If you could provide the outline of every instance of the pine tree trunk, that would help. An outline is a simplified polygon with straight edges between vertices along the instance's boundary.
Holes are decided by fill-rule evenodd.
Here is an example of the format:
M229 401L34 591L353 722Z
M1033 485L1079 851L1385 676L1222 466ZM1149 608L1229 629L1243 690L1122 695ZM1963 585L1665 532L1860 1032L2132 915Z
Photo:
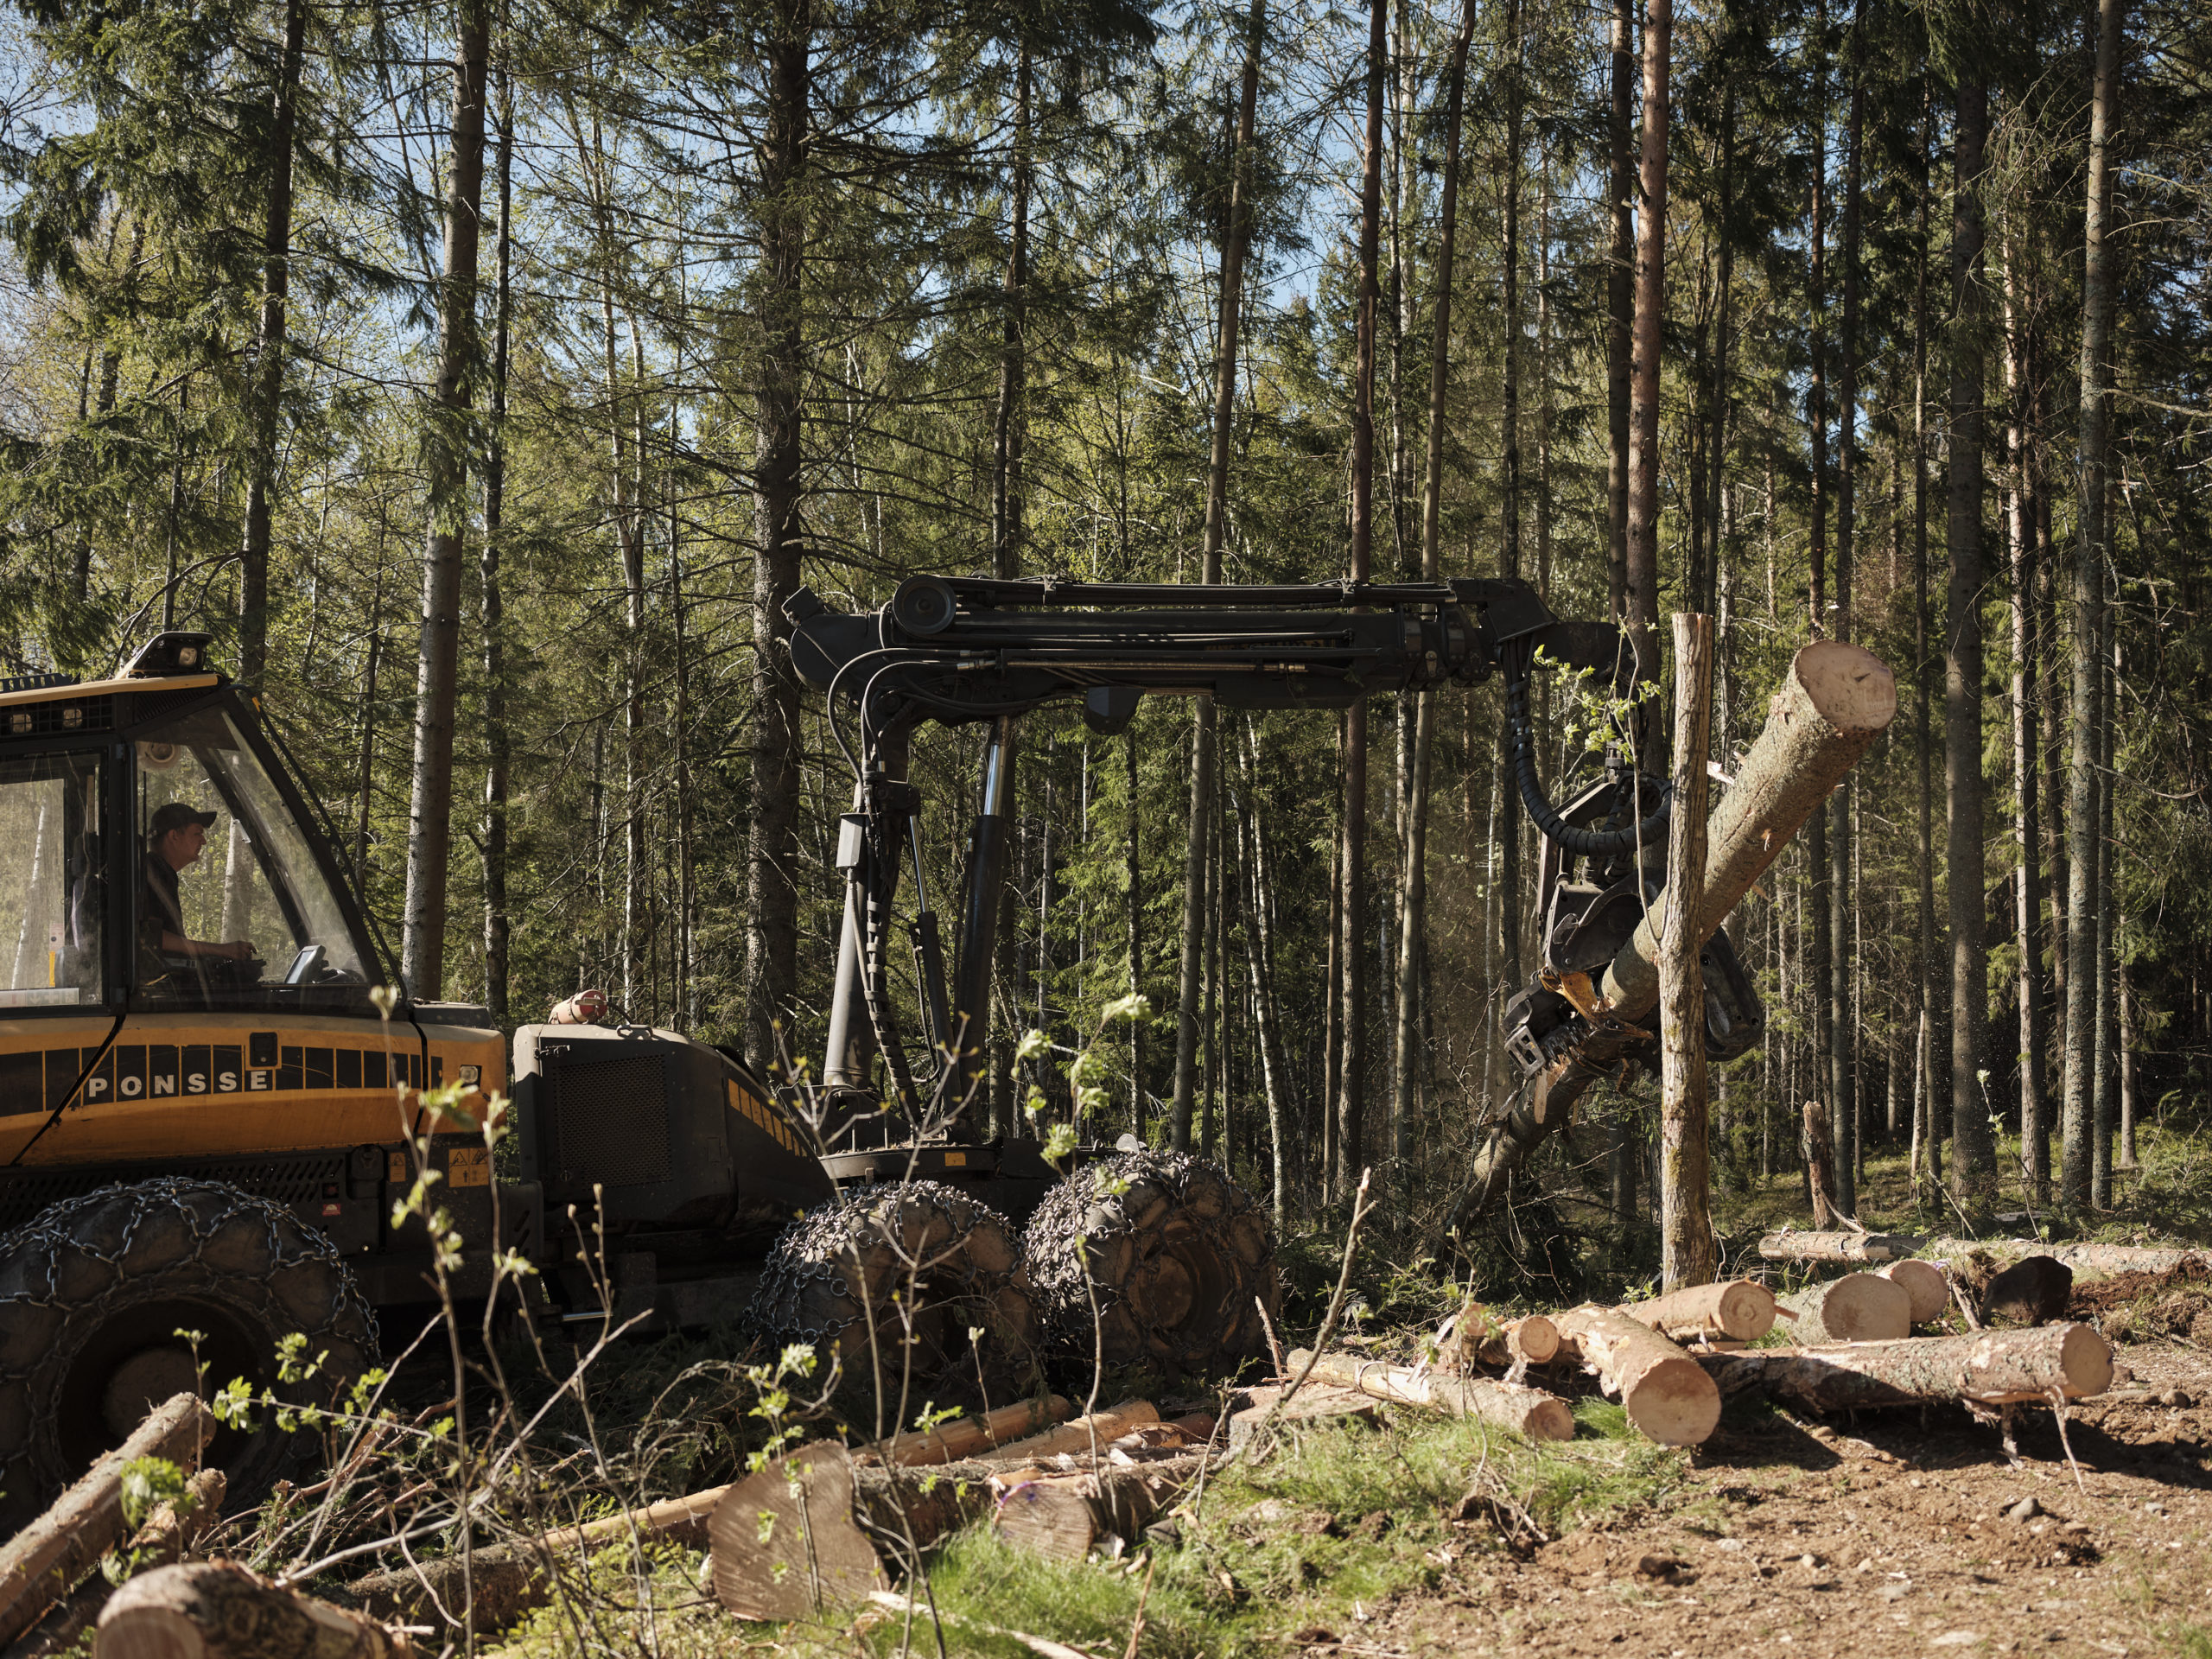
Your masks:
M1936 962L1941 948L1934 899L1934 813L1929 569L1929 357L1927 286L1932 245L1930 219L1934 186L1932 80L1923 73L1914 305L1914 603L1916 752L1917 768L1919 925L1916 954L1921 1033L1920 1091L1916 1103L1916 1150L1924 1140L1931 1181L1943 1179L1936 1103L1949 1098L1947 1064L1948 1052L1935 988Z
M1983 426L1982 261L1985 221L1981 200L1988 94L1986 85L1974 82L1958 89L1952 258L1955 300L1950 357L1948 547L1949 562L1945 736L1948 884L1952 956L1952 1186L1961 1203L1984 1207L1993 1193L1994 1160L1982 1074L1987 1061L1982 758L1982 686L1985 655L1980 611L1983 579Z
M1662 1173L1661 1185L1663 1287L1669 1291L1710 1282L1718 1275L1718 1261L1710 1208L1705 982L1700 959L1707 814L1713 646L1711 619L1696 613L1678 613L1673 620L1676 684L1673 779L1675 810L1667 853L1667 918L1660 950Z
M1338 1175L1342 1191L1351 1192L1363 1165L1365 1094L1368 1071L1366 915L1367 708L1361 701L1345 711L1343 918L1343 1061L1338 1105ZM1351 575L1354 582L1367 582L1371 571L1374 388L1377 340L1382 100L1388 53L1388 0L1371 0L1359 250L1359 299L1357 379L1352 421Z
M2020 1116L2025 1198L2034 1206L2047 1203L2050 1184L2044 1016L2046 994L2042 963L2044 902L2038 790L2041 747L2037 727L2038 612L2035 499L2038 493L2029 386L2032 371L2028 296L2023 263L2027 239L2017 213L2008 216L2005 294L2011 404L2010 452L2012 486L2007 518L2013 667L2011 683L2014 826L2019 856L2014 897L2019 963L2018 978Z
M448 177L439 303L439 353L425 451L429 522L426 537L410 835L402 950L402 976L411 996L435 1000L443 991L451 830L461 553L466 517L467 417L479 346L475 315L490 10L484 0L463 0L454 61Z
M1856 538L1859 281L1861 148L1865 99L1861 38L1863 4L1853 4L1841 257L1843 300L1839 362L1836 513L1834 529L1834 637L1847 642L1853 636L1852 597ZM1855 786L1848 778L1828 801L1832 956L1828 1024L1832 1035L1828 1084L1837 1131L1838 1178L1846 1213L1858 1214L1858 1173L1864 1166L1858 1111L1859 1068L1853 986L1861 954L1847 944L1855 931L1853 836Z
M268 572L288 316L290 241L294 205L294 154L298 90L304 50L307 0L287 0L268 146L264 283L257 345L251 372L251 447L240 570L239 679L258 689L265 681L268 623ZM104 376L104 404L112 404L113 370ZM134 222L134 244L143 232Z
M1138 728L1133 721L1125 738L1128 837L1125 855L1126 914L1125 918L1128 995L1142 995L1142 875L1140 852L1141 825ZM1147 1115L1145 1081L1145 1033L1148 1020L1140 1017L1130 1020L1130 1131L1143 1139Z
M1827 588L1829 490L1826 245L1827 210L1828 29L1826 0L1817 0L1813 24L1814 90L1810 114L1813 161L1809 207L1808 296L1810 321L1807 416L1809 458L1808 630L1811 639L1823 639L1829 632L1832 609ZM1831 999L1839 957L1829 820L1824 810L1808 824L1806 847L1809 867L1811 928L1808 953L1814 1091L1821 1096L1829 1116L1828 1141L1839 1153L1849 1146L1844 1101L1834 1087L1836 1040ZM1839 1182L1831 1195L1847 1215L1853 1212L1847 1157L1831 1160Z
M2113 1054L2116 1027L2114 990L2117 980L2113 867L2115 862L2113 760L2120 663L2110 644L2115 626L2109 590L2102 605L2101 629L2105 646L2099 658L2110 667L2099 694L2099 772L2095 905L2096 990L2094 1019L2092 1208L2104 1211L2113 1208L2112 1173L2117 1080ZM2110 494L2106 519L2109 527Z
M1616 619L1626 618L1628 606L1628 520L1630 392L1634 297L1636 176L1632 169L1631 137L1637 67L1636 18L1632 0L1612 0L1610 41L1611 83L1608 122L1611 238L1607 264L1608 556L1608 613Z
M1659 433L1664 302L1664 260L1668 194L1671 0L1650 0L1644 20L1643 102L1637 231L1629 479L1628 629L1641 660L1655 661L1658 600L1661 455ZM1660 724L1655 704L1645 703L1637 747L1639 760L1650 765L1661 751L1654 741Z
M1410 1158L1409 1126L1414 1116L1420 1066L1419 985L1427 938L1427 851L1435 707L1434 693L1424 691L1416 698L1400 893L1395 1056L1394 1152L1403 1166ZM1424 582L1438 581L1440 571L1440 505L1446 395L1449 379L1452 302L1466 59L1476 16L1475 0L1466 0L1448 72L1447 110L1434 281L1436 285L1422 504L1421 575Z
M1239 112L1220 276L1211 439L1200 581L1211 584L1221 582L1227 517L1227 474L1231 444L1245 257L1249 232L1250 166L1259 72L1266 31L1265 0L1253 0L1239 99ZM1175 1149L1188 1150L1197 1053L1201 948L1206 906L1205 849L1211 825L1217 754L1217 712L1210 696L1194 699L1193 757L1185 855L1173 1135Z
M481 845L486 1003L496 1025L510 1027L509 990L508 809L512 740L508 721L504 593L501 581L512 310L512 167L513 114L508 67L503 59L500 73L496 173L499 195L490 420L486 447L483 512L485 535L480 559L484 720L486 764ZM512 41L502 41L503 51L512 51Z
M2075 1210L2091 1202L2095 1008L2098 977L2096 870L2101 814L2096 764L2101 728L2101 642L2108 528L2105 521L2107 449L2110 437L2115 273L2111 246L2111 138L2118 117L2120 51L2125 0L2099 0L2097 42L2088 154L2079 449L2077 553L2072 584L2072 705L2066 823L2068 884L2061 1199Z
M745 1053L748 1063L764 1076L780 1076L789 1058L779 1030L791 1018L797 988L798 889L797 828L802 741L800 688L789 664L790 625L782 607L800 586L803 430L807 363L802 295L808 238L809 130L812 0L776 0L769 13L766 130L758 161L761 218L754 468L755 566L753 596L753 714L750 760L752 817L747 853Z

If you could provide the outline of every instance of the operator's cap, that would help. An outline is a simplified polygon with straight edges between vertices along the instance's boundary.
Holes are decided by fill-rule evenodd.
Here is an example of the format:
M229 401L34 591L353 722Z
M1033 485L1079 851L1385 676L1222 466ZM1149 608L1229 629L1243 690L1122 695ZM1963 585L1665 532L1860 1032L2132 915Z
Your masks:
M181 802L172 802L159 808L153 814L149 824L149 837L157 838L194 823L205 828L213 828L218 815L213 810L199 811Z

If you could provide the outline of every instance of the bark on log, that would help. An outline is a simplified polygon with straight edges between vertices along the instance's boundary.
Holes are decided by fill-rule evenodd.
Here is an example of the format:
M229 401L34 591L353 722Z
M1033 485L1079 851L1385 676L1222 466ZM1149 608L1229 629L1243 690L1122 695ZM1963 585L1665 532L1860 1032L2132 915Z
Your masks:
M2087 1243L2055 1244L2021 1239L1982 1241L1940 1236L1927 1243L1919 1254L1928 1261L1946 1261L1982 1254L2005 1263L2029 1255L2048 1255L2072 1269L2081 1281L2127 1272L2166 1273L2190 1262L2212 1265L2212 1252L2164 1247L2148 1247Z
M710 1525L712 1592L730 1612L748 1619L785 1621L861 1599L889 1584L889 1570L905 1572L910 1554L989 1510L993 1503L990 1465L970 1462L916 1468L860 1465L840 1444L825 1441L803 1448L731 1487L716 1507Z
M994 1460L1017 1459L1040 1459L1067 1454L1088 1455L1094 1443L1101 1448L1132 1429L1160 1421L1156 1408L1148 1401L1128 1401L1094 1414L1068 1421L1044 1433L999 1446L992 1454Z
M142 1569L171 1564L181 1559L219 1520L227 1480L221 1469L206 1469L187 1481L186 1498L181 1509L166 1503L159 1506L130 1540L126 1548L137 1557ZM42 1659L68 1650L96 1622L115 1588L96 1571L51 1609L19 1640L8 1645L0 1659Z
M1910 1300L1910 1317L1913 1324L1919 1325L1938 1319L1950 1306L1949 1283L1941 1268L1929 1262L1912 1258L1891 1262L1876 1269L1877 1274L1904 1288Z
M1622 1305L1617 1311L1677 1342L1720 1338L1744 1342L1755 1341L1770 1330L1777 1318L1775 1296L1765 1287L1750 1280L1735 1280L1686 1287L1648 1301Z
M1758 1246L1759 1255L1764 1259L1821 1262L1884 1262L1914 1256L1923 1242L1910 1236L1856 1232L1785 1231L1762 1236Z
M1050 1560L1082 1560L1103 1539L1114 1535L1132 1541L1155 1515L1175 1501L1206 1465L1205 1453L1166 1461L1046 1478L1016 1485L997 1504L995 1525L999 1535L1011 1543Z
M1261 1385L1244 1391L1250 1403L1231 1414L1225 1443L1231 1452L1241 1452L1262 1427L1271 1421L1278 1430L1298 1425L1312 1425L1327 1420L1372 1421L1379 1415L1379 1402L1372 1395L1309 1379L1287 1402L1281 1400L1287 1385Z
M214 1419L202 1402L192 1395L179 1393L147 1416L120 1446L103 1455L54 1504L0 1549L0 1643L14 1641L38 1620L123 1535L125 1523L122 1497L122 1472L127 1464L156 1456L185 1466L196 1465L200 1451L215 1430Z
M1698 1356L1698 1361L1728 1395L1758 1389L1818 1411L1959 1400L1986 1405L2051 1401L2056 1389L2070 1400L2098 1395L2109 1384L2113 1370L2112 1351L2102 1337L2088 1325L2076 1323L2020 1330L1848 1344L1821 1349L1773 1349Z
M405 1637L393 1633L376 1620L276 1586L234 1564L200 1562L165 1567L132 1579L110 1598L98 1626L97 1649L102 1659L398 1659L415 1651Z
M1702 1443L1716 1427L1720 1409L1720 1395L1697 1362L1666 1338L1613 1309L1585 1305L1554 1319L1564 1344L1573 1345L1585 1368L1599 1376L1606 1392L1619 1398L1631 1423L1649 1439L1664 1445L1690 1446Z
M1778 1306L1796 1316L1790 1331L1797 1346L1810 1347L1831 1343L1895 1340L1910 1336L1912 1298L1904 1287L1871 1273L1853 1273L1779 1297Z
M1700 943L1716 931L1800 827L1895 716L1896 683L1891 671L1867 650L1840 640L1819 640L1800 650L1770 706L1768 721L1709 823L1703 899L1697 937ZM1638 1019L1656 1005L1658 994L1657 957L1667 900L1662 892L1605 973L1603 1001L1618 1018Z
M1575 1428L1571 1412L1565 1402L1544 1390L1480 1378L1462 1379L1395 1366L1344 1354L1321 1354L1312 1372L1315 1378L1356 1389L1379 1399L1427 1408L1488 1422L1535 1440L1571 1440ZM1305 1367L1309 1351L1296 1350L1286 1358L1294 1374Z
M1041 1430L1050 1432L1050 1426L1066 1422L1074 1409L1067 1399L1055 1394L1044 1402L1023 1401L977 1417L962 1418L925 1433L906 1433L893 1438L885 1461L909 1466L948 1463L971 1457Z
M1496 1324L1481 1304L1470 1299L1445 1325L1439 1344L1437 1363L1449 1372L1465 1371L1478 1363L1509 1368L1516 1364L1547 1364L1556 1356L1560 1342L1555 1327L1548 1317L1537 1313Z

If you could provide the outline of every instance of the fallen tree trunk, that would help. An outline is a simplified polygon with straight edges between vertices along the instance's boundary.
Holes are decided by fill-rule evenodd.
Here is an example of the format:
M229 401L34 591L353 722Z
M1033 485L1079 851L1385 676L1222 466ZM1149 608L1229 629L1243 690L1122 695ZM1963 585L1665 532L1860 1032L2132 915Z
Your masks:
M1363 1359L1354 1356L1328 1353L1314 1360L1313 1377L1355 1389L1380 1399L1430 1408L1493 1424L1535 1440L1571 1440L1575 1431L1572 1414L1565 1402L1544 1390L1481 1378L1456 1378ZM1309 1357L1309 1351L1294 1350L1287 1358L1286 1364L1294 1373L1301 1370Z
M161 1458L186 1467L196 1465L201 1449L215 1431L215 1421L203 1402L190 1394L176 1394L145 1418L121 1446L105 1453L44 1513L0 1548L0 1643L13 1641L33 1625L125 1532L121 1474L127 1465L145 1458Z
M1942 1261L1966 1258L1979 1253L2005 1262L2031 1255L2047 1255L2072 1269L2078 1279L2085 1280L2126 1272L2165 1273L2191 1262L2212 1267L2212 1251L2087 1243L2054 1244L2035 1240L2017 1239L1982 1241L1943 1237L1929 1240L1920 1253L1925 1260Z
M1911 1236L1848 1231L1785 1231L1762 1236L1757 1247L1759 1255L1764 1259L1816 1262L1885 1262L1914 1256L1923 1242Z
M1993 1405L2082 1398L2101 1393L2110 1382L2113 1366L2111 1348L2092 1326L2076 1323L2020 1330L1848 1344L1821 1349L1777 1349L1698 1355L1695 1359L1728 1395L1757 1389L1817 1411L1956 1401Z
M1572 1344L1585 1368L1598 1376L1607 1393L1619 1398L1631 1423L1649 1438L1662 1445L1691 1446L1702 1443L1716 1427L1721 1404L1719 1390L1694 1358L1665 1337L1613 1309L1585 1305L1554 1319L1564 1344Z
M221 1469L205 1469L189 1478L181 1506L162 1503L128 1542L127 1548L138 1560L142 1569L179 1561L219 1519L227 1478ZM71 1649L95 1623L114 1589L103 1575L92 1572L67 1597L50 1608L26 1635L6 1649L3 1659L44 1659Z
M1113 1535L1132 1542L1156 1514L1173 1503L1205 1466L1205 1453L1144 1465L1101 1467L1094 1471L1048 1476L1013 1486L998 1503L994 1526L1001 1537L1030 1552L1054 1560L1081 1560L1103 1540Z
M741 1618L781 1622L858 1599L888 1586L890 1572L906 1572L918 1551L991 1509L993 1467L973 1462L914 1468L858 1464L841 1444L823 1442L800 1449L729 1488L715 1508L709 1527L712 1592L728 1610Z
M1808 1347L1839 1342L1887 1341L1910 1335L1912 1298L1904 1287L1872 1274L1853 1273L1779 1297L1778 1307L1796 1316L1790 1330L1797 1345Z
M1688 1287L1650 1300L1622 1305L1616 1311L1678 1342L1717 1337L1744 1342L1756 1341L1773 1326L1777 1314L1774 1294L1756 1281L1742 1279Z
M1798 651L1770 704L1767 721L1708 823L1704 882L1696 938L1708 940L1850 768L1895 717L1896 688L1892 672L1863 647L1820 639ZM1503 1198L1511 1173L1546 1136L1570 1119L1574 1103L1594 1084L1612 1076L1630 1052L1652 1052L1655 1037L1637 1025L1656 1007L1658 943L1665 922L1666 896L1662 892L1604 973L1596 1007L1606 1024L1535 1077L1523 1100L1497 1123L1477 1158L1475 1171L1446 1227L1458 1231Z
M1910 1320L1915 1325L1936 1320L1950 1306L1949 1283L1942 1270L1933 1263L1913 1258L1891 1262L1875 1270L1878 1275L1904 1288L1910 1301Z
M274 1584L231 1562L201 1562L167 1566L134 1578L114 1592L99 1619L96 1648L102 1659L401 1659L415 1651L405 1637L387 1630L381 1623Z

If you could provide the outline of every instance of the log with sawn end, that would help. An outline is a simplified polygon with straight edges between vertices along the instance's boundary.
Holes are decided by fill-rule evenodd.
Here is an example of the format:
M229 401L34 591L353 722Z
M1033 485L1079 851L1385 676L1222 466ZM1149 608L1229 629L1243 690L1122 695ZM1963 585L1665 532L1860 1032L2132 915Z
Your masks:
M1905 1287L1869 1273L1853 1273L1779 1297L1778 1307L1796 1315L1790 1329L1798 1346L1814 1346L1834 1342L1882 1341L1905 1338L1910 1333L1912 1299Z
M1942 1268L1931 1262L1913 1257L1888 1263L1875 1269L1876 1274L1905 1288L1910 1302L1910 1321L1916 1325L1940 1319L1950 1306L1949 1283Z
M1150 1402L1133 1399L1062 1423L1044 1432L996 1446L990 1454L995 1462L1017 1459L1039 1459L1066 1454L1089 1456L1094 1447L1102 1451L1113 1440L1135 1428L1160 1421L1157 1409Z
M1912 1236L1853 1231L1784 1231L1764 1235L1758 1243L1758 1253L1766 1260L1847 1263L1879 1263L1915 1256L1923 1242Z
M2031 1255L2047 1255L2070 1268L2080 1281L2129 1272L2166 1273L2185 1266L2198 1265L2212 1269L2212 1250L2088 1243L2055 1243L2024 1239L1981 1241L1940 1236L1927 1243L1920 1255L1929 1261L1954 1261L1981 1254L2004 1263Z
M999 1535L1011 1543L1050 1559L1080 1560L1109 1535L1133 1541L1154 1516L1175 1502L1205 1466L1206 1454L1195 1452L1185 1457L1126 1466L1103 1465L1092 1471L1062 1474L1046 1473L1013 1485L998 1503L994 1524Z
M1758 1390L1816 1411L1961 1401L1987 1406L2083 1398L2101 1393L2112 1379L2111 1348L2091 1325L2075 1323L2025 1329L1845 1344L1819 1349L1773 1349L1699 1355L1696 1358L1726 1395Z
M207 1468L188 1478L181 1499L160 1504L124 1546L140 1572L176 1562L192 1552L201 1538L219 1523L227 1486L226 1476L220 1468ZM64 1599L51 1608L27 1634L6 1648L0 1659L44 1659L73 1649L83 1633L95 1624L115 1588L101 1573L92 1573Z
M1771 1329L1777 1313L1774 1294L1754 1281L1742 1279L1687 1287L1647 1301L1621 1305L1617 1311L1678 1342L1721 1338L1743 1342L1756 1341Z
M912 1557L946 1534L987 1511L994 1503L990 1479L999 1467L973 1461L919 1467L861 1464L837 1442L819 1442L796 1451L726 1490L714 1511L709 1528L712 1591L726 1609L742 1618L781 1622L862 1599L912 1566Z
M1647 1437L1662 1445L1692 1446L1702 1443L1717 1427L1721 1404L1719 1392L1695 1360L1669 1338L1615 1310L1592 1305L1574 1308L1554 1318L1564 1344L1572 1344L1586 1369L1598 1376L1606 1392L1620 1399L1631 1424Z
M1564 1402L1544 1390L1478 1377L1462 1379L1337 1353L1325 1353L1315 1359L1313 1375L1315 1378L1355 1389L1382 1400L1427 1408L1493 1424L1535 1440L1571 1440L1575 1431L1571 1411ZM1303 1370L1310 1351L1294 1349L1285 1363L1294 1374Z
M149 1414L120 1446L104 1454L46 1511L0 1548L0 1643L15 1640L40 1618L124 1534L122 1480L124 1467L140 1459L157 1457L181 1465L196 1465L200 1450L216 1430L214 1417L196 1396L181 1392Z
M371 1618L275 1584L232 1562L191 1562L158 1568L129 1580L109 1599L98 1626L97 1649L102 1659L403 1659L415 1651L406 1637Z

